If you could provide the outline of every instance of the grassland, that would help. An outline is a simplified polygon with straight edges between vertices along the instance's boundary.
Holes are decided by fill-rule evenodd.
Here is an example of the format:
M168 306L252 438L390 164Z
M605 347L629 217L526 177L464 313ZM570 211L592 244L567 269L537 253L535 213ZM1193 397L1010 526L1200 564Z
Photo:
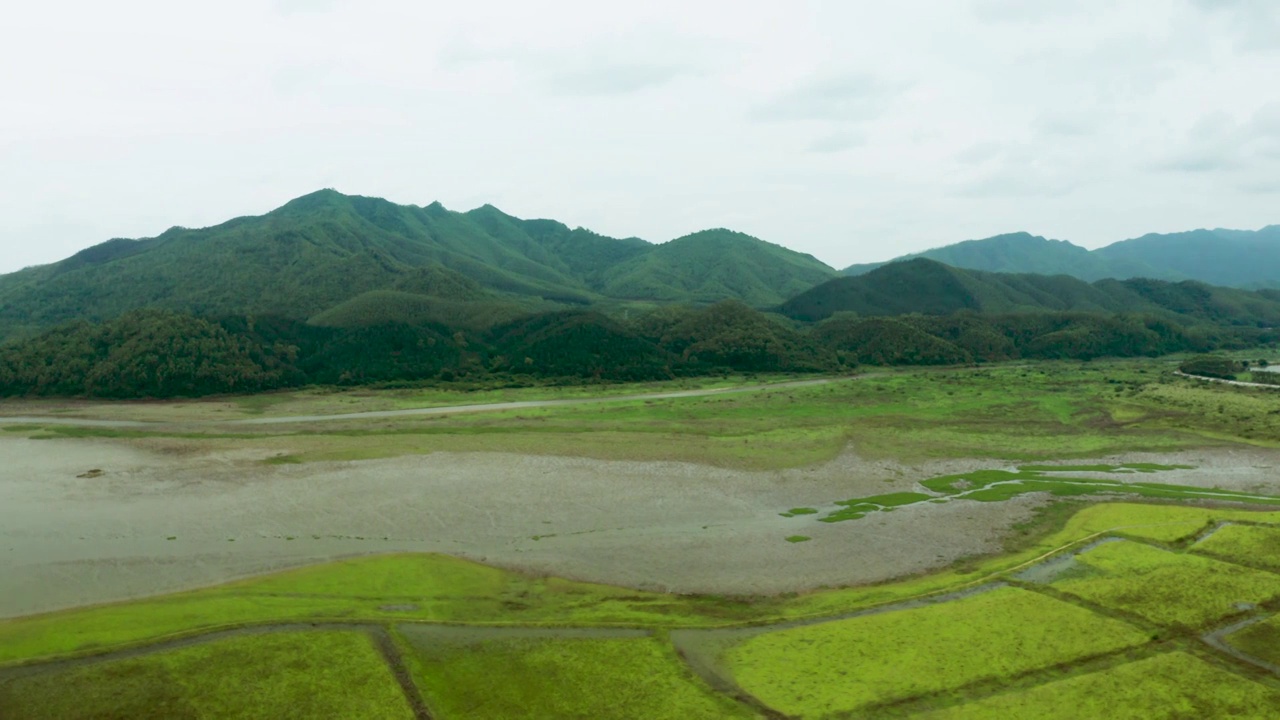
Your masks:
M560 718L685 720L754 717L754 712L712 691L687 669L668 645L653 637L532 636L506 638L490 633L471 640L464 635L407 628L403 631L412 655L411 666L435 718L442 720L513 720L525 718Z
M1238 524L1229 524L1222 527L1195 545L1195 552L1249 566L1258 567L1269 570L1280 571L1280 528L1273 527Z
M1056 589L1104 607L1136 615L1158 625L1193 630L1242 612L1252 606L1280 597L1280 582L1275 575L1194 555L1175 553L1133 541L1120 541L1101 545L1077 556L1078 567L1050 584Z
M1034 718L1046 720L1075 720L1082 718L1149 720L1181 718L1248 718L1262 720L1280 715L1280 693L1273 688L1247 679L1183 652L1172 652L1022 690L998 695L980 701L919 715L922 720L983 720L997 718Z
M300 461L364 459L450 450L482 450L634 460L678 460L730 467L768 469L803 466L830 460L851 445L863 456L905 461L963 457L990 458L1032 464L1137 451L1157 452L1239 443L1273 447L1280 436L1280 416L1270 414L1274 403L1246 388L1205 388L1163 372L1164 366L1148 360L941 370L895 371L815 386L707 397L577 404L482 413L312 425L242 426L206 424L217 419L242 419L260 410L263 415L316 414L443 405L491 403L514 399L574 399L582 390L537 388L458 392L443 390L286 394L279 400L253 398L197 403L107 404L63 410L75 415L144 416L157 422L156 428L124 429L47 426L24 431L38 437L168 438L208 448L255 448ZM608 391L622 395L684 386L615 386ZM750 383L747 378L714 381L728 385Z
M734 678L747 691L770 706L792 715L822 717L986 680L1010 678L1029 671L1109 653L1147 642L1148 636L1132 626L1044 596L1014 588L1001 588L966 598L920 608L866 616L769 633L748 640L728 652L725 661ZM1001 623L993 618L1037 618L1035 623Z
M1280 666L1280 616L1275 616L1261 622L1254 623L1230 635L1226 639L1228 644L1253 657L1276 666Z
M412 711L400 688L367 635L360 632L320 631L243 636L132 658L81 666L0 682L0 715L7 720L58 718L117 718L142 719L259 717L266 718L413 718Z

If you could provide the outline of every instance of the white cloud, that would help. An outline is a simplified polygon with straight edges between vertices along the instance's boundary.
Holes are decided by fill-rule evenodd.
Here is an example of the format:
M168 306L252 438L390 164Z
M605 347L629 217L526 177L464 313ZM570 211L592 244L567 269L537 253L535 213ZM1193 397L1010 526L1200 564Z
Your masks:
M1252 227L1278 222L1274 177L1280 176L1280 113L1270 89L1280 75L1280 4L1270 0L1133 0L1127 3L915 0L890 3L748 0L616 4L573 0L416 3L405 0L231 0L214 4L72 1L17 4L1 27L0 122L0 272L61 258L108 237L153 235L172 225L199 226L266 210L319 187L459 208L490 202L516 215L553 217L609 234L663 240L717 224L735 227L842 266L972 237L1019 229L1093 245L1143 233L1205 226Z

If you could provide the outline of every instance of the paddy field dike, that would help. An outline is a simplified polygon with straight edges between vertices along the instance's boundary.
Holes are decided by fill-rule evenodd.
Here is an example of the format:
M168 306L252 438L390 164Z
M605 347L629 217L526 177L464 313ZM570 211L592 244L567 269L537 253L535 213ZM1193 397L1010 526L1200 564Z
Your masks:
M1139 360L883 372L849 379L731 378L696 384L463 390L310 391L188 402L110 404L5 402L0 412L0 718L882 718L1277 717L1280 709L1280 399L1260 390L1203 383L1173 375L1174 362Z

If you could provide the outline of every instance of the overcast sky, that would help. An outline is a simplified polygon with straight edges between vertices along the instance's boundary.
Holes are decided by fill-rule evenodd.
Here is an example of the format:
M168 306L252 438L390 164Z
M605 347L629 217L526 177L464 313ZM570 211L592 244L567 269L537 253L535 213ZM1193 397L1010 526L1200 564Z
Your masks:
M1093 247L1145 233L1209 227L1253 228L1280 222L1280 3L1275 0L927 0L865 1L651 0L641 3L493 0L443 3L406 0L276 0L49 2L7 6L0 38L0 273L55 260L112 237L150 237L174 225L198 227L268 210L322 186L422 206L436 200L461 211L489 202L520 217L549 217L607 234L663 241L707 227L729 227L803 251L837 267L1020 229Z

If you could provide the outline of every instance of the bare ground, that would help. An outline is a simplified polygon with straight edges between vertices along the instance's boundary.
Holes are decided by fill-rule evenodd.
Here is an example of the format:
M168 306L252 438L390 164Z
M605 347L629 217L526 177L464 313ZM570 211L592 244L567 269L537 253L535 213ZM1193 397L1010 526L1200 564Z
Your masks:
M0 618L202 586L243 576L356 554L401 551L439 551L513 568L653 590L754 594L881 581L946 565L960 557L997 550L1008 527L1027 518L1042 498L1027 495L1005 503L962 502L919 505L837 524L818 523L814 516L780 517L789 507L830 507L834 500L912 489L918 479L992 466L990 461L960 460L912 466L845 455L818 468L749 472L678 463L626 462L488 453L444 453L370 461L268 466L253 452L196 453L150 450L107 441L0 439ZM1216 484L1239 489L1280 489L1280 453L1215 451L1117 460L1195 464L1200 470L1125 477L1191 484ZM787 543L788 535L810 535L811 542Z

